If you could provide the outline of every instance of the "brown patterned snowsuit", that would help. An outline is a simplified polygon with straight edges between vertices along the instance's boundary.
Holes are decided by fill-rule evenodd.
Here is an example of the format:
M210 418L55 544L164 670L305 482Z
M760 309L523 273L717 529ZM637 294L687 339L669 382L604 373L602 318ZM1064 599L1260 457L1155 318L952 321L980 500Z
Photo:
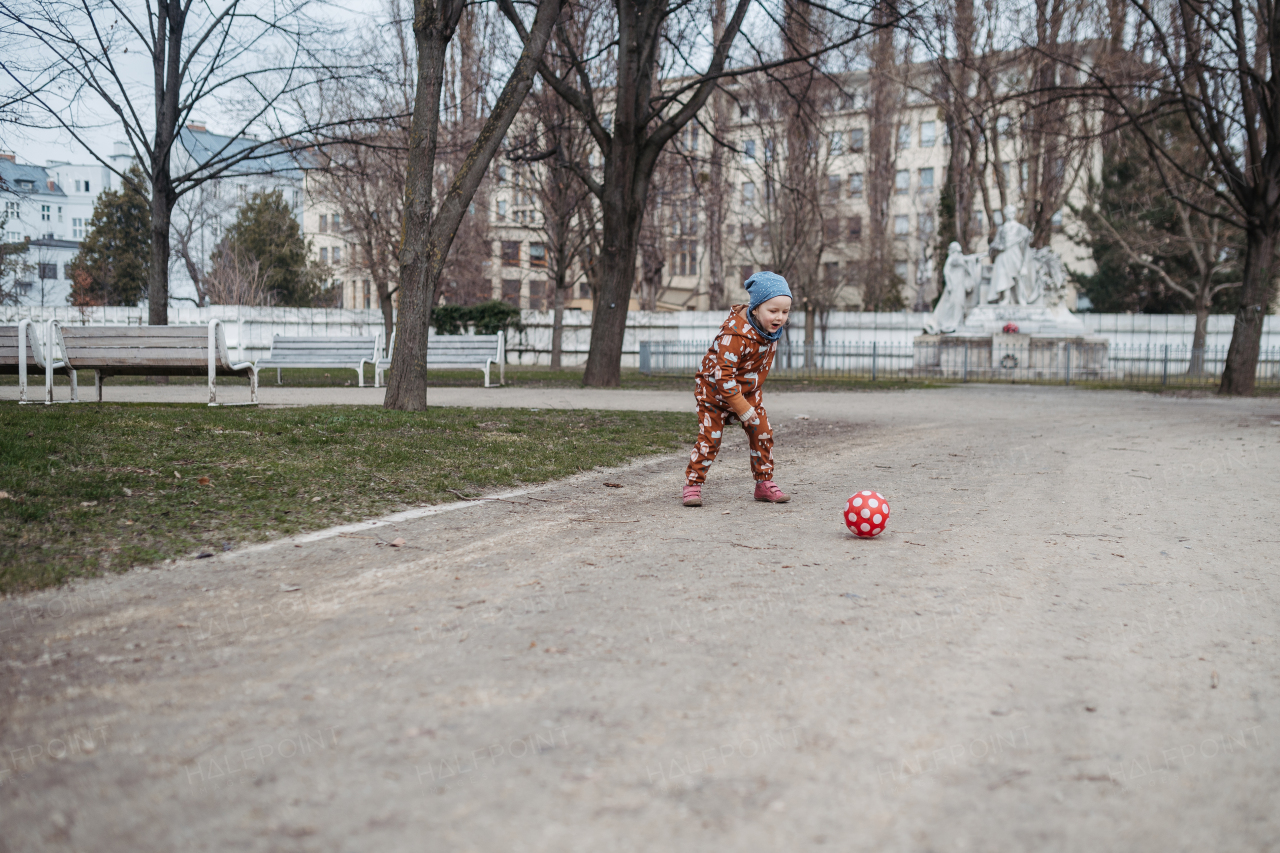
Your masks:
M695 394L699 424L699 436L686 470L686 483L692 485L704 483L708 469L718 454L724 426L738 420L752 407L757 411L760 419L754 424L743 424L749 442L753 477L758 482L772 479L773 469L772 451L773 437L767 414L762 404L762 387L773 361L777 343L766 340L748 321L746 305L735 305L732 309L704 358L696 379Z

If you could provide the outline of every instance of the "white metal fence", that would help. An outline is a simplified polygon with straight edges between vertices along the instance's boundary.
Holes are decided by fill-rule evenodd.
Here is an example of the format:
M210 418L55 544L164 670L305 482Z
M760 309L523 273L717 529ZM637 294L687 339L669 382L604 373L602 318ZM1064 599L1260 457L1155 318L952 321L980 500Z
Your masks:
M250 360L267 356L273 335L323 335L342 336L380 334L383 319L377 310L246 307L242 306L176 307L170 308L170 324L204 324L215 318L225 321L228 345ZM915 312L830 312L816 320L818 346L869 345L910 348L928 315ZM1190 315L1080 314L1087 336L1105 338L1112 347L1163 347L1190 350L1195 318ZM631 311L623 343L623 367L638 367L641 340L653 343L710 341L725 318L725 312L657 312ZM24 307L0 307L0 323L14 323L18 318L56 319L65 324L146 324L146 308ZM508 362L514 364L549 364L552 335L552 312L527 310L521 313L525 331L509 335ZM563 364L571 367L585 363L590 344L591 312L570 310L564 313ZM1212 315L1209 319L1206 352L1229 345L1234 317L1230 315ZM1263 351L1280 349L1280 321L1275 315L1264 318ZM786 339L794 347L803 346L804 313L795 312Z

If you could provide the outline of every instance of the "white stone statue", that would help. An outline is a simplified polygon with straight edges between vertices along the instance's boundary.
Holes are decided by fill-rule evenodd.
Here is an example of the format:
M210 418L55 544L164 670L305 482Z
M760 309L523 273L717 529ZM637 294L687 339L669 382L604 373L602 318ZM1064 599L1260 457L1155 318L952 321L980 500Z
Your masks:
M989 288L982 301L986 303L997 302L1001 304L1034 304L1039 297L1034 276L1028 266L1029 256L1028 249L1033 235L1030 229L1016 221L1016 208L1009 206L1003 210L1004 220L988 250L994 254Z
M970 295L980 288L982 259L980 254L964 255L959 242L950 242L948 249L948 255L943 267L944 291L924 327L927 334L946 334L954 332L964 321Z

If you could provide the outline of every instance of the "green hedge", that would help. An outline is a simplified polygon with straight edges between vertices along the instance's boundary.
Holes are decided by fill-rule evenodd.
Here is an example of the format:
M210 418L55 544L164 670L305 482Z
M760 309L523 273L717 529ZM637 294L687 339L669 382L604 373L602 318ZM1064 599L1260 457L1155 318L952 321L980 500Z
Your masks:
M451 305L447 304L436 307L432 313L432 323L437 334L448 335L464 334L469 328L473 328L476 335L492 335L505 330L523 331L524 327L520 319L520 309L500 300L491 300L471 306Z

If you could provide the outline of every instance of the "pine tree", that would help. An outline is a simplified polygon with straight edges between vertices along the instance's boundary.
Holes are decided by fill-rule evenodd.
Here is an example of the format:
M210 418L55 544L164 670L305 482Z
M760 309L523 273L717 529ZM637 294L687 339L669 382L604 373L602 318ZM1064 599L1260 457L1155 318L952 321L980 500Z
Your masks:
M147 292L151 254L150 204L145 176L135 164L130 170L121 189L105 191L98 196L80 252L70 264L73 287L67 301L74 305L137 305Z
M308 246L298 222L291 213L281 190L255 192L238 212L236 221L229 228L212 257L215 266L224 253L235 253L258 263L271 304L294 307L309 307L320 295L319 277L308 263Z

